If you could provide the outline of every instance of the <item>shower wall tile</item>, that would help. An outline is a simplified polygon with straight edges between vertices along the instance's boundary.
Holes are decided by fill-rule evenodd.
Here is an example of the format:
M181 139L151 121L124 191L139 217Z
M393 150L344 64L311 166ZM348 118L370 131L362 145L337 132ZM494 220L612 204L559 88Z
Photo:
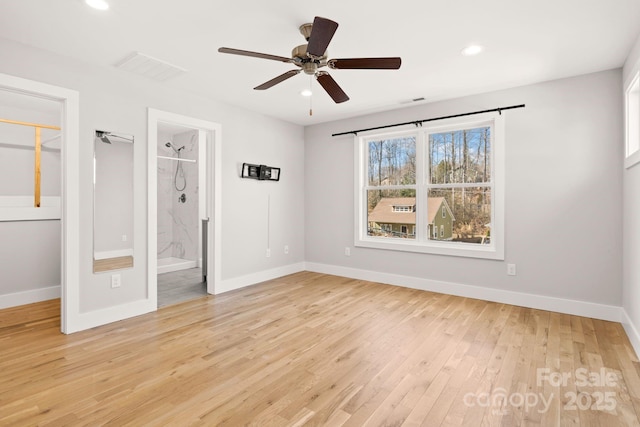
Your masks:
M158 159L157 163L158 171L157 181L158 185L157 204L158 202L157 219L157 238L158 242L157 254L158 258L166 258L172 256L173 227L173 206L172 202L173 196L173 174L175 162L171 160L162 159ZM166 142L171 141L172 136L168 134L164 134L159 132L157 152L158 156L172 156L173 151L165 146Z
M197 260L199 256L199 216L198 209L199 203L198 196L198 163L182 162L182 166L187 186L181 191L176 191L173 187L172 210L172 256L184 259ZM198 131L191 131L174 135L173 142L178 147L185 146L181 153L182 158L194 160L198 160ZM179 200L180 194L185 194L187 200L183 203ZM178 178L178 184L181 189L184 181ZM173 172L175 175L175 164Z

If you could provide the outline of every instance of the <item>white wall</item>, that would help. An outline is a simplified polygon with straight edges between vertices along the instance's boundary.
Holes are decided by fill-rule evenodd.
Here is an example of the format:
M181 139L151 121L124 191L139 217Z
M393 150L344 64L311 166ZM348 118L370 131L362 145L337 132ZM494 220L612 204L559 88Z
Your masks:
M491 299L499 299L511 291L540 296L548 303L558 298L593 303L615 317L622 302L621 286L622 126L621 71L615 70L414 107L308 127L305 131L306 257L309 268L359 276L365 271L373 271L392 282ZM497 261L410 253L353 247L354 226L353 205L353 137L330 137L333 133L524 103L526 108L506 112L506 201L505 261ZM510 295L506 300L529 304L536 298ZM516 263L518 276L506 276L506 263ZM352 247L350 257L343 255L347 246Z
M640 353L640 229L640 164L637 164L628 169L623 169L623 249L623 305L626 315L623 324L637 352ZM639 37L627 60L623 69L623 82L627 83L640 68L640 37Z
M80 307L82 314L122 306L146 299L147 203L147 107L220 123L222 130L222 237L222 280L231 280L301 263L304 259L302 230L304 226L303 171L304 150L303 129L298 126L170 88L170 84L159 83L113 68L100 68L16 43L0 39L0 72L76 90L80 92L80 164L69 167L79 167L81 208L80 217ZM115 289L110 288L110 274L92 274L92 142L94 129L112 129L135 136L134 153L134 269L122 270L122 287ZM238 178L242 161L268 164L282 167L283 177L280 183L251 181ZM265 257L266 226L264 208L267 194L271 195L272 219L270 232L273 244L290 244L291 252L285 256L281 251L274 251L270 258ZM31 267L25 258L24 268Z

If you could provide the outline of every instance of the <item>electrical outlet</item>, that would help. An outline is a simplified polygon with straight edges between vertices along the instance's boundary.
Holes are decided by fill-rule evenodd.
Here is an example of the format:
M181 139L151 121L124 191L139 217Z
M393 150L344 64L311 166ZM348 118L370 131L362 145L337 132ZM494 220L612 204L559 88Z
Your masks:
M127 240L127 235L125 234L126 235L122 235L122 242L126 242Z
M290 246L286 245L284 247L284 254L289 254L289 247Z
M267 248L266 251L266 256L268 259L271 255L271 251L270 248Z
M350 247L345 247L345 251L344 252L345 256L350 256L351 254Z
M115 274L111 276L111 288L119 288L121 285L121 275L119 274Z
M514 264L507 264L507 275L514 276L516 275L516 265Z

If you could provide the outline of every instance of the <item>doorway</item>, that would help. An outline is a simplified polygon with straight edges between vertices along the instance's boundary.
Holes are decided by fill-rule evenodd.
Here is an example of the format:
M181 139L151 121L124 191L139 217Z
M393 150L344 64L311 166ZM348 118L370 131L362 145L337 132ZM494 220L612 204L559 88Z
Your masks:
M153 299L158 307L203 295L215 293L215 285L220 275L220 171L220 155L221 149L220 128L218 124L149 108L148 127L149 132L148 191L149 198L148 213L148 298Z
M55 287L61 298L61 331L66 334L80 329L79 318L79 243L80 231L77 226L79 222L79 190L77 185L79 176L78 160L79 156L79 96L77 91L38 82L0 73L0 90L16 99L38 98L43 102L53 102L56 106L57 114L59 118L59 133L50 136L51 140L44 143L55 143L59 138L58 147L50 147L52 157L59 156L59 170L56 174L59 185L58 190L59 195L47 200L40 198L40 204L37 200L30 206L21 207L14 204L1 210L7 218L13 215L18 215L19 219L39 220L44 219L51 222L59 219L60 225L56 227L60 237L60 256L54 260L59 263L59 283ZM49 290L45 289L29 296L23 292L11 294L20 298L24 297L33 298L33 301L16 301L21 304L47 299ZM38 182L37 173L33 180ZM36 184L35 195L39 192ZM13 232L20 232L14 227ZM43 144L40 134L40 145ZM11 142L8 145L19 145ZM51 204L58 206L46 206Z

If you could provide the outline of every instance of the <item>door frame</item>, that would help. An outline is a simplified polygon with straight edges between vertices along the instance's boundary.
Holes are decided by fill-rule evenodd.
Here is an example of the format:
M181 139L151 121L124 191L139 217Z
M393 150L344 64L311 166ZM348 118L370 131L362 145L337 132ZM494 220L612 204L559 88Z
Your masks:
M60 102L61 106L61 134L62 138L61 151L61 285L61 331L66 334L79 329L80 325L80 209L79 182L79 93L73 90L0 73L0 90L7 90L27 95L40 97Z
M207 277L207 292L215 295L215 286L221 282L221 175L221 155L222 149L221 128L220 124L160 110L148 108L148 185L147 189L148 197L148 206L147 267L147 297L157 308L157 165L158 123L163 122L203 131L207 134L206 143L206 211L209 216L209 224L207 238L207 262L209 273Z

